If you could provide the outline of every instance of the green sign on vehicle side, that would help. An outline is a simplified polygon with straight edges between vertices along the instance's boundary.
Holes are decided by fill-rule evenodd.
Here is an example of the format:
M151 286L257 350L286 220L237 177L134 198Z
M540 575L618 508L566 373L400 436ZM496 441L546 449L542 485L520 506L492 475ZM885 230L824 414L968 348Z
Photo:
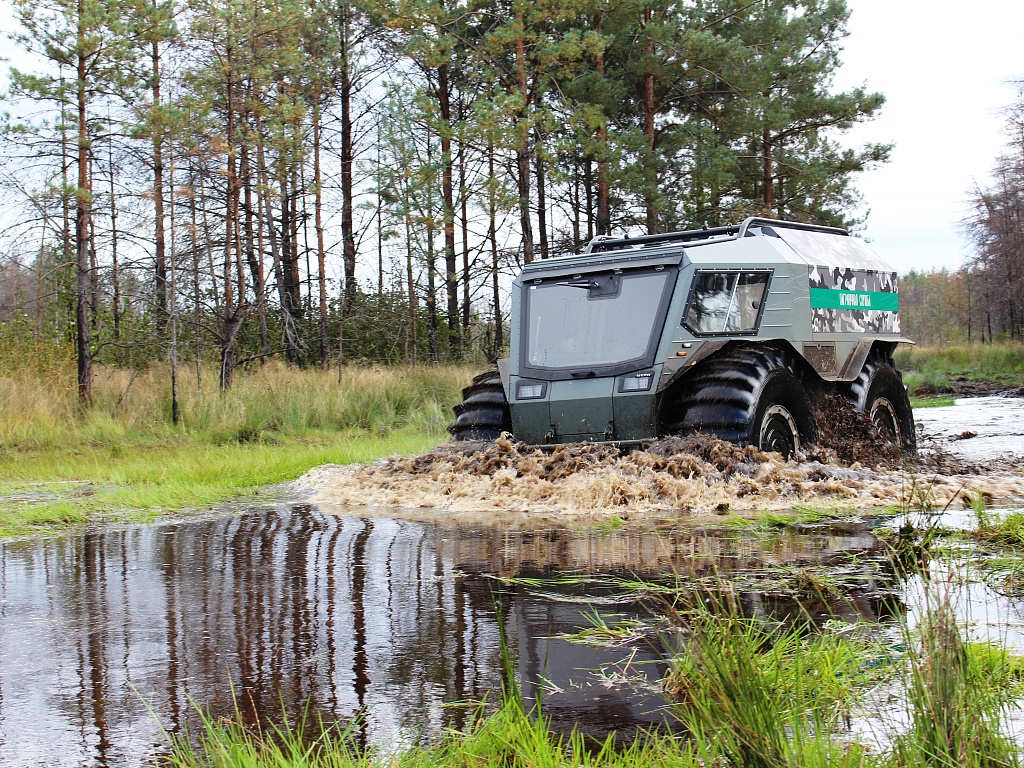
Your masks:
M810 293L811 307L815 309L876 310L883 311L898 312L899 306L899 297L897 293L833 289L810 287Z

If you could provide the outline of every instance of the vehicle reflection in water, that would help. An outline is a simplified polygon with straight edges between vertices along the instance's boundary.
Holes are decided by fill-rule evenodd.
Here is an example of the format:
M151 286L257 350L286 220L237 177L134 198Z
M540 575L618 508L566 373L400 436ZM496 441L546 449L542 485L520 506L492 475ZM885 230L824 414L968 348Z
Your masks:
M656 683L662 671L656 646L596 650L551 637L589 625L590 605L565 599L586 589L569 586L560 597L488 577L551 577L567 573L656 576L669 573L701 575L850 561L865 586L828 606L841 614L874 618L885 612L868 560L879 554L879 543L863 525L847 531L751 536L729 530L639 532L552 531L532 534L484 527L462 529L396 520L335 517L301 506L282 506L224 518L96 529L83 534L7 543L0 548L0 763L6 766L148 765L168 747L165 733L197 728L196 705L227 717L237 705L248 722L279 719L283 707L293 719L307 707L331 720L348 721L363 712L359 735L364 744L412 743L449 725L464 726L473 709L445 706L456 702L497 700L502 689L501 626L505 630L524 693L533 698L544 688L544 708L560 730L578 726L594 736L617 730L624 734L662 719ZM620 666L626 659L652 683L639 689L601 685L588 670ZM748 611L789 611L783 600L752 591L743 596ZM596 608L610 614L640 612L640 606L617 604Z

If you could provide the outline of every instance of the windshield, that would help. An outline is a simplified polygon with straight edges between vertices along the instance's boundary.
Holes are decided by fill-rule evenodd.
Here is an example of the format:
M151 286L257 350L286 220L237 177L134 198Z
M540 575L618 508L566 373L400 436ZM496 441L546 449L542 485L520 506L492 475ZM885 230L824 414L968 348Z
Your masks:
M664 315L670 281L676 274L676 269L661 267L652 269L637 269L619 273L607 272L549 278L526 285L525 365L536 368L607 367L645 359L652 354L661 329L660 316Z

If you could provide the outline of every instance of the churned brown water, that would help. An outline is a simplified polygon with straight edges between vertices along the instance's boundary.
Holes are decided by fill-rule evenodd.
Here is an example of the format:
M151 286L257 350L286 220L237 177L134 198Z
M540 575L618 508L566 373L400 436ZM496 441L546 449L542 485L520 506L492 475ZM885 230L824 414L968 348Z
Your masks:
M531 578L583 573L615 575L760 571L783 564L826 563L852 554L859 569L880 552L866 526L752 537L727 530L644 533L556 530L520 532L493 525L460 526L326 514L305 506L280 506L222 518L98 529L79 534L0 545L0 764L7 766L129 766L150 764L166 747L165 734L196 726L195 706L229 716L236 702L248 722L280 720L282 707L294 718L306 707L330 720L347 721L364 712L359 738L367 744L408 743L466 721L470 711L449 704L499 698L502 682L500 627L504 627L521 686L530 698L546 690L544 708L560 728L578 727L597 736L615 730L624 734L662 720L657 684L662 672L658 642L611 649L589 648L556 637L589 625L590 604L573 598L588 594L599 612L632 615L640 606L612 599L614 585L535 589L503 584L491 576ZM853 618L878 615L877 590L867 590L839 607ZM614 686L586 671L601 668L646 676L648 685ZM774 598L750 592L750 610L771 610Z
M919 409L916 416L923 429L917 455L905 458L873 434L862 413L853 422L833 409L831 427L822 413L822 445L811 445L790 460L702 435L662 439L630 453L609 445L569 444L545 451L502 438L492 443L448 443L420 456L387 458L372 465L322 466L309 471L295 486L320 506L402 507L405 515L430 516L423 510L438 510L472 519L484 513L513 525L535 525L537 520L595 522L614 515L632 520L700 522L723 512L745 513L805 506L868 509L926 502L937 507L980 493L1005 505L1024 503L1024 399L987 397L979 407L967 399L950 408Z

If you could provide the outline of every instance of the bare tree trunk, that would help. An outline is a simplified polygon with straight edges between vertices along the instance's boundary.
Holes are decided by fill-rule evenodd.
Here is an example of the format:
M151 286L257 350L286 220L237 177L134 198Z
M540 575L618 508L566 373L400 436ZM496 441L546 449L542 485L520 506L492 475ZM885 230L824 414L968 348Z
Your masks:
M462 300L462 336L464 345L468 347L469 339L470 314L470 271L468 217L468 195L465 160L465 146L460 140L459 149L459 195L461 210L461 222L463 267L462 282L463 295ZM464 117L460 113L460 121Z
M62 192L61 198L62 206L62 246L59 261L61 269L69 261L72 248L71 243L71 210L70 199L67 193L69 186L69 169L72 161L69 148L71 142L67 132L68 119L66 103L61 101L61 143L62 165L61 170ZM64 79L63 66L61 66L60 75L60 81L62 93L67 85Z
M87 125L87 105L86 82L88 61L84 54L80 52L77 63L78 155L78 186L76 194L76 343L79 401L84 406L91 404L91 380L92 358L88 311L90 285L89 236L90 229L91 195L88 172L89 144ZM82 52L85 48L84 16L85 12L85 0L78 0L77 6L79 23L78 50Z
M89 241L88 245L89 259L90 286L89 291L89 309L90 327L94 333L99 330L99 274L96 245L95 218L91 214L90 209L89 228ZM88 188L90 192L95 188L94 179L94 170L90 154L88 165Z
M407 214L405 218L406 242L406 265L408 289L409 319L412 339L411 362L415 365L418 361L418 338L417 305L413 266L412 239L410 216Z
M765 128L762 135L762 153L763 175L762 183L763 187L762 191L764 212L769 215L773 212L773 172L771 136L769 130Z
M156 310L157 338L162 342L165 336L167 319L167 280L164 217L163 145L162 124L153 127L153 169L155 229L155 282L157 303ZM159 110L161 106L160 59L159 43L155 38L152 44L152 93L154 110Z
M339 27L341 61L340 68L339 96L341 113L341 177L342 211L341 221L345 283L344 290L343 315L349 310L356 296L356 250L353 208L354 202L354 186L353 177L354 153L352 107L353 86L351 78L349 56L350 36L348 11L347 4L343 9Z
M301 199L301 215L295 221L301 222L302 234L302 244L306 269L304 282L306 289L305 300L302 305L304 316L313 311L313 274L310 256L312 251L309 240L308 187L305 177L305 162L301 160L298 164L298 179L296 185L296 206Z
M602 124L597 133L598 150L600 154L597 158L598 171L597 192L596 235L609 235L611 230L610 215L610 191L608 175L608 161L606 156L608 141L607 127ZM599 10L595 15L594 21L596 30L599 35L602 33L603 15ZM604 51L598 53L597 66L599 74L603 76L605 71Z
M595 235L594 195L593 174L593 161L591 157L587 156L584 160L584 176L583 180L586 203L587 221L587 242L591 241Z
M225 232L223 274L223 312L221 334L221 360L220 383L222 390L231 388L235 363L235 342L242 318L244 295L240 292L237 308L235 304L232 271L234 259L233 248L235 244L237 208L236 170L235 149L234 65L233 50L229 47L226 53L228 71L226 89L227 196L225 212Z
M200 265L198 238L198 226L196 206L196 197L194 193L189 196L190 220L190 235L193 258L193 286L193 324L195 363L198 390L202 391L201 358L201 347L200 324L201 320ZM189 173L190 187L194 188L194 169L189 159Z
M272 261L272 269L278 292L279 303L283 309L286 305L284 281L281 272L281 261L280 246L274 221L271 200L269 173L266 161L264 139L259 112L254 113L257 148L257 174L262 193L257 195L258 199L257 205L262 208L263 214L262 219L266 225L266 230L270 240Z
M169 264L170 268L169 320L170 326L170 347L169 352L171 372L171 399L172 423L177 426L180 421L180 409L178 387L178 359L177 355L178 335L176 300L176 222L174 196L174 175L175 169L173 147L170 147L169 187L171 191L170 204L170 234L171 244Z
M439 363L438 316L436 302L436 282L435 277L436 271L433 241L434 231L432 220L428 219L427 226L427 291L426 300L428 312L428 341L430 361L435 364Z
M488 167L489 179L492 183L488 188L488 213L489 223L488 236L491 252L491 268L493 309L495 326L495 348L496 354L500 355L503 345L503 325L500 301L499 266L499 256L496 235L496 198L493 183L495 176L494 149L493 144L488 144Z
M292 300L296 317L303 317L305 313L302 295L302 279L300 269L299 244L300 215L299 210L299 200L303 193L301 186L297 167L293 166L291 170L290 225L291 251L291 273L289 280L292 291Z
M118 252L118 243L119 235L117 227L118 213L116 201L114 174L114 168L111 142L108 146L108 162L110 170L110 202L112 269L111 274L113 294L112 299L112 309L113 333L115 341L120 339L120 282Z
M34 316L35 321L34 336L37 347L40 343L42 332L42 308L45 285L44 281L47 270L46 266L47 246L47 231L51 225L45 208L42 209L43 222L37 259L35 290Z
M548 239L545 190L545 175L544 162L540 146L540 137L538 134L535 161L537 183L538 211L538 230L541 259L547 259L549 255L549 244Z
M244 249L255 291L257 306L261 355L266 355L269 349L267 318L267 301L262 249L262 238L256 238L254 208L252 189L253 185L248 140L243 138L240 149L240 181L243 193L244 223ZM261 364L265 361L261 356Z
M384 238L384 231L382 219L383 209L383 201L381 196L378 192L376 210L377 233L378 276L377 287L378 298L383 295L384 268L383 264L384 258L384 250L383 246ZM380 132L380 122L377 123L377 169L380 170L382 163L382 148Z
M581 235L581 204L579 164L576 161L573 165L573 172L572 181L569 189L570 205L572 211L573 243L573 250L576 251L580 250L582 246Z
M528 105L529 95L526 71L526 60L525 41L520 34L515 43L515 56L517 68L519 94L521 101L515 124L517 142L516 147L516 159L523 260L527 265L534 260L533 236L530 207L530 173L529 142L531 133L528 122ZM523 29L524 21L522 9L516 11L516 24L519 29Z
M300 358L296 318L301 298L295 298L299 295L300 287L297 283L297 256L294 251L295 240L293 233L294 220L292 198L294 191L289 189L288 173L281 173L280 186L281 210L281 235L280 239L281 251L279 278L279 291L286 355L290 364L297 365L301 362Z
M458 297L458 282L455 243L455 217L453 191L453 162L451 142L451 114L449 72L447 64L442 64L438 69L438 102L442 122L440 131L441 147L444 247L446 303L446 316L449 338L449 348L453 357L458 357L460 348Z
M655 75L648 70L643 76L644 128L647 153L644 164L645 168L645 178L644 191L647 234L655 234L658 230L658 221L655 188L657 181L657 173L654 167L655 157L655 115L656 111L655 90ZM646 51L649 62L653 62L655 50L653 37L650 30L646 30ZM645 30L652 22L653 14L651 6L646 6L644 10Z
M322 180L320 134L320 121L321 93L318 85L315 93L313 107L314 202L314 214L317 245L317 254L319 301L319 330L321 365L324 370L329 369L328 310L325 260L326 254L322 210Z

